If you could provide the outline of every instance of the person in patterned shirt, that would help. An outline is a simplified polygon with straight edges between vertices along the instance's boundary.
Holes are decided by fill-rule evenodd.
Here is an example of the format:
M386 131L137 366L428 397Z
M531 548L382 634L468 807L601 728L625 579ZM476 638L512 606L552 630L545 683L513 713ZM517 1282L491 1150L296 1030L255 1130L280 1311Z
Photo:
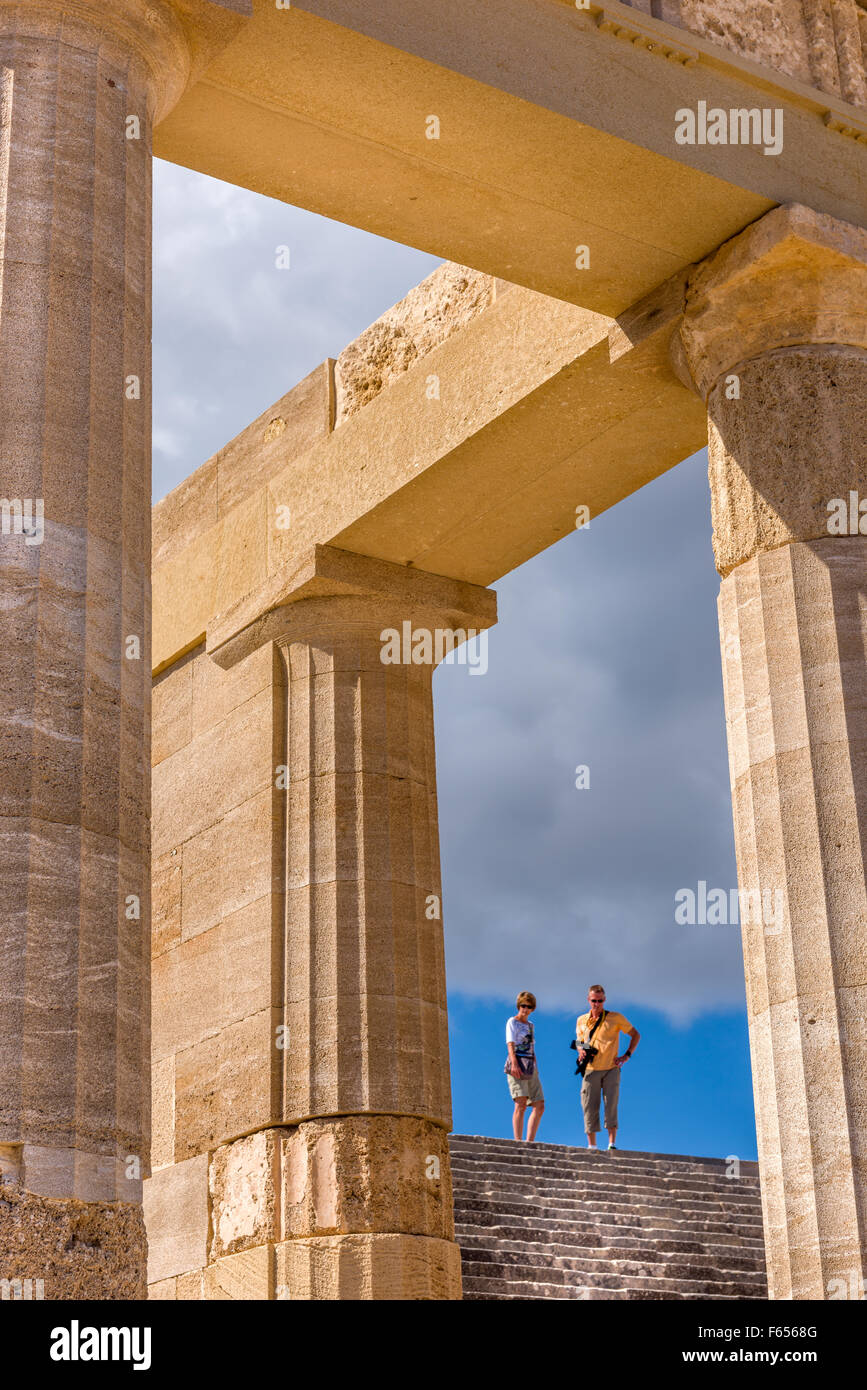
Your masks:
M533 1025L529 1020L529 1015L537 1006L536 998L530 991L521 991L516 1000L517 1014L507 1021L506 1036L508 1055L505 1067L510 1094L514 1101L513 1132L515 1140L521 1141L524 1115L529 1103L531 1112L527 1127L526 1141L534 1142L544 1108L544 1098L536 1062Z

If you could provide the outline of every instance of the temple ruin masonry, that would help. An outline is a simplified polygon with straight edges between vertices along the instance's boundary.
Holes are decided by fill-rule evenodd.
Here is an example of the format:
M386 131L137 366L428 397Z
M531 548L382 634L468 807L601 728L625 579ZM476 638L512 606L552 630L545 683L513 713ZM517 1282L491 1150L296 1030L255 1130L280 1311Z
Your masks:
M4 849L0 981L0 1279L44 1280L45 1298L244 1299L456 1299L462 1294L449 1165L450 1100L430 665L381 662L382 629L486 630L496 622L496 581L573 530L578 505L597 516L707 443L739 887L784 896L783 931L743 927L769 1297L820 1300L837 1286L864 1287L867 1219L864 1080L867 1014L865 536L829 532L828 502L867 493L867 6L863 0L607 0L580 10L569 0L294 0L290 9L248 0L0 0L0 496L45 504L43 542L0 535L6 638L0 645L0 835ZM156 506L150 531L150 182L151 154L442 256L446 263L335 358L321 364ZM676 112L706 108L781 111L779 154L748 144L678 144Z

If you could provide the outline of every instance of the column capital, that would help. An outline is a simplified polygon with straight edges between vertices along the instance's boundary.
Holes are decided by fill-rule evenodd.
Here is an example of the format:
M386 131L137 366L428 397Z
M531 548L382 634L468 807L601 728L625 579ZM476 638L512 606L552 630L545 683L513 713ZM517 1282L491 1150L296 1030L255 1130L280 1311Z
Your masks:
M5 0L0 0L0 34L4 37L53 39L79 47L86 32L95 33L103 41L114 42L122 49L137 55L149 72L154 94L153 120L157 122L170 112L185 90L211 60L235 36L245 16L252 16L252 0L114 0L107 6L104 0Z
M779 206L726 243L694 269L688 280L682 320L672 339L672 357L679 377L706 400L723 374L735 372L740 364L773 351L807 345L833 345L867 349L867 230L797 204Z
M266 642L323 636L330 625L327 603L311 605L310 600L344 600L339 614L334 609L334 620L347 628L380 623L384 614L419 615L429 613L441 627L486 629L496 623L496 591L474 584L317 543L299 566L278 570L264 585L208 624L207 652L217 664L227 670Z

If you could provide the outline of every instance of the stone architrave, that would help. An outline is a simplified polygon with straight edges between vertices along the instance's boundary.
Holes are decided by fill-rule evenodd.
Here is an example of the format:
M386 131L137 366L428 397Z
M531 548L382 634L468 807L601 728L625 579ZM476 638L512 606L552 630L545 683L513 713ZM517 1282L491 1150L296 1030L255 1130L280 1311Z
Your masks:
M739 883L755 904L742 925L770 1296L778 1300L862 1297L867 1266L867 1081L867 671L867 231L794 204L774 210L698 266L688 281L684 319L672 342L674 363L707 403L715 556L722 579L719 614Z
M150 419L151 142L153 126L177 102L197 68L234 33L249 5L242 0L0 0L0 511L0 578L5 626L0 651L0 846L3 866L0 953L0 1179L10 1196L0 1203L0 1276L41 1278L47 1298L141 1298L145 1285L145 1236L139 1196L148 1161L149 1061L147 969L149 953Z

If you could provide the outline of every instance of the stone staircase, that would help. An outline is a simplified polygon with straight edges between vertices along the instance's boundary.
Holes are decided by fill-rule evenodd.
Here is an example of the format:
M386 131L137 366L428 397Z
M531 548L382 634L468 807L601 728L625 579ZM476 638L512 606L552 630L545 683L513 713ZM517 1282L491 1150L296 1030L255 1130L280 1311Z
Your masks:
M449 1138L454 1195L456 1239L461 1249L464 1299L604 1299L656 1300L767 1299L758 1164L742 1161L739 1179L726 1178L724 1160L626 1151L592 1153L584 1149L542 1143L530 1144L478 1136L453 1135Z

